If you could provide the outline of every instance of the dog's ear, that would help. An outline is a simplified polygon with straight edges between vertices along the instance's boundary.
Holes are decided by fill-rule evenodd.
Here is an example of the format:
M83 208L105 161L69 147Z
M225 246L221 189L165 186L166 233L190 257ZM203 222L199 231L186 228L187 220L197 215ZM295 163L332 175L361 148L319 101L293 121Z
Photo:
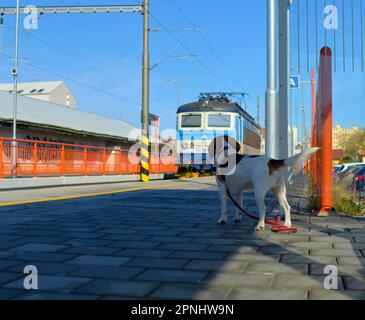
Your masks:
M214 159L215 156L217 152L217 148L218 138L214 138L211 142L208 148L208 153L211 158Z
M212 159L216 156L217 152L222 145L222 143L228 145L234 150L238 153L240 153L241 147L240 143L234 139L234 138L227 135L223 135L225 136L218 137L212 140L211 144L209 145L208 150L209 155Z
M239 153L240 153L241 147L240 143L237 141L236 142L236 152Z
M238 153L240 153L241 147L240 143L232 137L231 137L227 135L225 135L224 138L225 142L226 142Z

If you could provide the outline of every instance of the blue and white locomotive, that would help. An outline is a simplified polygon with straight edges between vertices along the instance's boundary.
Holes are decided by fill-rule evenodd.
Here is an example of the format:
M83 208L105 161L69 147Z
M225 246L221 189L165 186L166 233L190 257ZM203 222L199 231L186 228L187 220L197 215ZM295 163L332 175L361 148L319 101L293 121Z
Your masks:
M249 114L241 107L241 103L232 100L239 95L243 99L246 94L228 93L202 93L199 98L199 101L184 105L178 108L177 113L177 129L178 135L177 150L178 163L181 171L186 171L187 167L195 171L210 171L213 167L208 155L208 148L212 140L219 136L227 135L232 137L241 144L241 150L244 155L261 155L261 128Z

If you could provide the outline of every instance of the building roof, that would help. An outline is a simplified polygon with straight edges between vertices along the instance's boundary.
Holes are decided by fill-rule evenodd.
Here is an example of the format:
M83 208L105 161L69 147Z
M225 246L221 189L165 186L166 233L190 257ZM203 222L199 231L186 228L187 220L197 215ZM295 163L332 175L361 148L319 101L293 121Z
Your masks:
M68 132L113 138L120 139L120 138L127 139L130 131L137 128L122 120L118 120L62 106L56 104L27 97L28 96L18 95L18 101L17 122L20 124L26 124L44 128L55 129ZM13 118L13 110L12 106L13 100L11 93L0 91L0 121L5 122L12 122Z
M360 157L361 156L365 157L365 149L364 151L360 153Z
M345 153L344 150L340 149L333 149L332 154L333 160L341 160L345 157Z
M26 95L42 95L49 94L55 90L56 88L65 83L62 81L51 81L47 82L28 82L18 83L18 93L20 93ZM12 83L9 83L5 84L0 84L0 90L10 92L14 91L13 90L13 85Z

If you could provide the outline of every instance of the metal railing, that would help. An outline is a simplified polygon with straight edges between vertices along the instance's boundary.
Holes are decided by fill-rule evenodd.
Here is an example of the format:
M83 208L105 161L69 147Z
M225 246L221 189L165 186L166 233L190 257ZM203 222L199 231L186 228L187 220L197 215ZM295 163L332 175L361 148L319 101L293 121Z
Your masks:
M19 139L0 138L0 179L13 176L24 177L59 176L72 175L88 176L89 175L117 175L140 174L140 165L138 152L133 153L119 147L113 148L109 148L43 141L39 141ZM162 156L151 154L150 173L155 174L174 173L178 172L174 157L169 155Z

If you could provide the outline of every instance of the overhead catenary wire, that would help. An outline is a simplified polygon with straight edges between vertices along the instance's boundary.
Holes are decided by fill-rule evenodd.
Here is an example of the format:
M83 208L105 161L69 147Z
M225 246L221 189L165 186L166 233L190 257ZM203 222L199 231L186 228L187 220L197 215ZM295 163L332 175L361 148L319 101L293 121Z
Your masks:
M309 72L310 68L310 56L309 58L310 47L309 32L310 34L309 25L309 0L307 0L306 3L306 22L307 40L307 72Z
M120 100L135 106L140 106L138 103L127 98L121 96L98 88L81 81L57 72L49 70L49 69L43 66L26 61L24 59L20 59L19 61L24 64L34 69L36 69L47 73L57 77L62 78L79 85L84 87L95 91L100 93ZM2 56L9 58L9 59L13 59L13 57L9 55L5 54ZM175 117L171 115L165 113L164 115L175 119Z
M360 0L360 33L361 51L361 71L364 72L364 46L363 23L363 9L364 11L363 4L363 0Z
M140 91L127 84L120 82L118 79L103 71L86 62L81 58L79 58L67 52L44 40L32 33L27 32L24 28L20 33L30 37L38 41L44 45L55 51L76 62L83 65L89 69L115 82L117 86L123 86L130 90L136 92ZM95 87L87 84L78 80L76 80L66 76L62 76L72 82L82 86L86 88L94 90L100 93L106 94L108 95L136 106L140 106L138 103L131 100L115 94L108 91L102 90ZM52 74L49 70L38 66L38 68L33 64L33 68L47 72ZM163 105L163 103L155 98L151 97L151 99L161 105ZM15 41L11 40L4 48L12 44ZM13 27L7 24L4 24L8 27L12 29ZM157 114L158 113L164 113L158 110ZM169 117L174 118L172 115L168 115ZM54 72L53 75L57 75ZM30 65L29 61L27 64Z
M297 0L297 45L298 45L297 49L297 53L298 65L297 64L298 73L300 72L301 68L301 59L300 48L301 50L300 41L300 34L301 36L300 29L300 17L301 11L300 4L300 0Z
M211 51L216 57L220 64L224 67L231 77L233 81L234 82L235 82L239 89L243 89L242 85L238 78L236 76L228 66L227 64L220 55L202 31L201 29L200 31L200 35L203 40ZM199 29L199 28L193 20L178 6L174 0L170 0L170 2L178 11L194 28Z
M333 57L334 65L334 72L338 71L337 70L337 33L336 35L337 31L337 29L336 27L333 31L334 53ZM337 0L334 0L334 5L337 9Z
M352 71L355 72L355 44L354 27L354 0L351 0L351 24L352 42Z
M346 31L346 24L345 7L345 0L342 0L342 6L343 24L342 32L343 34L343 72L346 72L346 43L345 39Z
M150 11L150 14L151 18L157 22L176 42L180 44L181 47L185 49L188 53L193 55L193 53L177 36L165 26L165 24L153 14ZM200 59L196 59L197 62L214 78L225 87L229 89L229 87L225 81L223 80L214 72Z
M119 80L104 71L103 71L84 61L84 59L76 57L62 49L61 49L46 41L37 36L33 33L29 33L25 28L22 32L27 36L29 36L42 43L42 44L63 55L70 59L71 59L80 64L81 64L99 74L116 82L118 83L116 84L122 85L129 89L137 92L137 89L133 88L133 87L123 83L120 83ZM7 27L12 28L12 26L8 25L7 26ZM9 46L13 41L8 44Z
M318 54L319 56L318 47L318 2L319 1L315 0L315 47L316 67L317 71L318 69Z
M324 27L324 39L325 47L327 47L327 27ZM327 6L327 0L324 0L324 10Z

